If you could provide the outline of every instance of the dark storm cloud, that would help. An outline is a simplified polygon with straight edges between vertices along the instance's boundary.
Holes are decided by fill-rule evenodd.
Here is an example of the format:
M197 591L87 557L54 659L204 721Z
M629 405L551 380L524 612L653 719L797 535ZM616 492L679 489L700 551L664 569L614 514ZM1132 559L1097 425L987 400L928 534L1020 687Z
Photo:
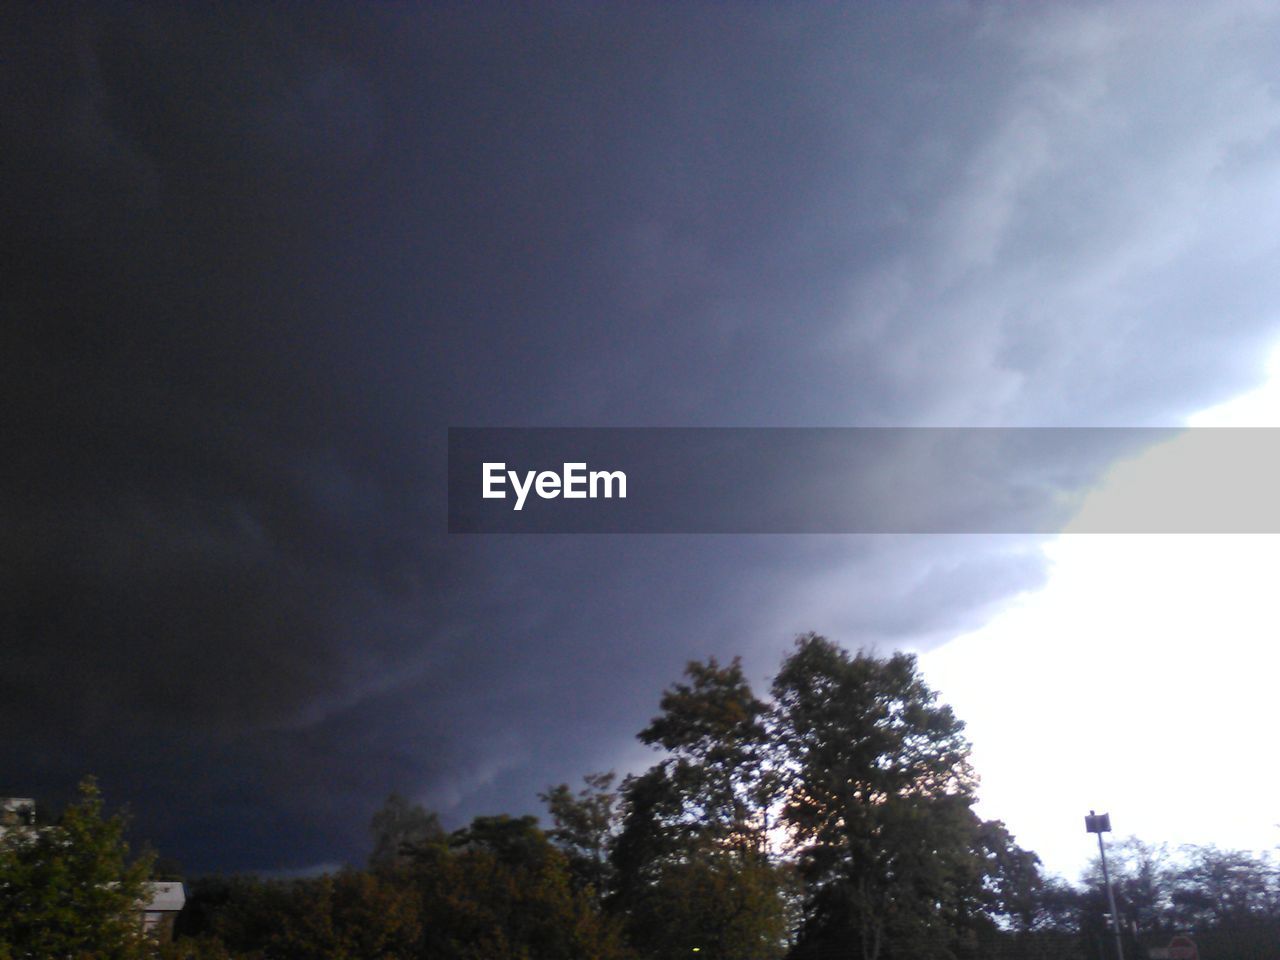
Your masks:
M1041 578L1041 557L1020 539L560 538L467 542L445 536L445 428L451 425L1159 424L1252 382L1272 324L1265 235L1249 204L1275 158L1276 109L1259 70L1266 33L1208 13L1185 24L1143 11L1034 13L990 7L376 7L140 7L20 9L4 27L2 172L7 194L0 379L9 450L3 469L2 789L57 798L82 771L97 771L111 797L133 799L142 832L194 867L286 867L360 856L362 824L387 790L413 792L459 818L481 809L521 809L545 783L642 757L628 741L687 657L741 653L762 680L792 632L820 628L850 643L935 644ZM1170 85L1190 52L1202 55L1213 83Z

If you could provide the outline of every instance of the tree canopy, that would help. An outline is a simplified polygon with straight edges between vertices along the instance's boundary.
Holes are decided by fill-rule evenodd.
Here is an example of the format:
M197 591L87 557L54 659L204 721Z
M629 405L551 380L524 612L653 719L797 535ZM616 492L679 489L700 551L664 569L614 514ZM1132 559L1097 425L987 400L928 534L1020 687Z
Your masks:
M737 660L725 667L712 660L687 664L684 682L676 683L661 696L661 711L638 736L643 742L666 751L667 757L642 774L624 781L621 829L612 846L617 880L615 904L625 916L632 941L646 957L687 957L695 947L704 956L766 960L783 954L789 935L788 868L770 855L768 829L778 784L772 764L768 706L754 695Z
M142 931L140 908L145 901L150 864L148 857L131 858L124 837L127 822L123 815L104 816L102 797L94 778L82 780L77 801L68 806L55 824L36 827L11 827L0 832L0 958L43 960L47 958L95 958L99 960L136 960L150 955L152 945Z
M1096 866L1077 887L1043 874L1036 854L1020 848L1004 823L975 815L977 781L963 724L925 683L914 656L848 651L819 635L800 636L762 697L754 691L740 662L693 661L660 696L657 712L636 736L657 753L652 764L618 782L613 773L589 774L580 790L560 783L541 794L552 820L545 832L533 816L483 815L451 833L425 808L394 793L372 818L369 869L296 879L210 878L193 883L175 943L160 949L143 937L139 913L149 861L129 856L121 816L107 817L92 779L55 825L12 827L0 836L0 960L157 960L685 960L816 960L840 956L871 960L973 960L990 957L1087 960L1109 942L1107 905ZM1169 850L1131 838L1111 844L1111 865L1126 956L1165 944L1173 931L1193 931L1205 954L1228 960L1267 956L1280 934L1280 870L1270 857L1209 847Z
M861 958L950 956L985 918L991 907L987 874L993 863L984 844L1008 839L984 827L972 811L976 785L962 724L923 682L914 657L900 652L883 659L861 651L853 655L822 637L812 634L800 637L773 683L777 736L784 778L782 818L797 846L797 864L806 888L804 916L795 956L824 956L835 944L852 944Z

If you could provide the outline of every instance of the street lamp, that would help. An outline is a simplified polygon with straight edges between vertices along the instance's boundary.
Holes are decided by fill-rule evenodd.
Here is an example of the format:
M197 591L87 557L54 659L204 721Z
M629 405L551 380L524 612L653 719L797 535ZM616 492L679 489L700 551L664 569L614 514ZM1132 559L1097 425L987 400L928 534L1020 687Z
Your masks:
M1087 832L1097 833L1102 869L1112 920L1112 924L1116 940L1117 960L1123 960L1123 954L1120 927L1120 923L1108 870L1102 833L1111 831L1109 814L1097 814L1092 809L1085 819Z

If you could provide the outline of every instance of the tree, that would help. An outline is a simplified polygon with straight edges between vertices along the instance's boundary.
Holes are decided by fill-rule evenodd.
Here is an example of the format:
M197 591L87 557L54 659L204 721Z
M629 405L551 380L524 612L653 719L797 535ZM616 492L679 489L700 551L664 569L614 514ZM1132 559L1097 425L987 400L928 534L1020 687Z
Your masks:
M352 960L369 957L381 960L406 960L416 956L421 934L418 897L403 878L346 869L338 874L284 881L267 881L249 878L211 878L194 884L179 939L165 955L202 960L230 956L276 960Z
M724 668L713 660L688 663L685 682L674 684L661 698L661 712L639 736L643 742L667 751L668 756L645 773L623 783L623 826L613 846L613 862L617 875L616 905L625 912L632 940L647 957L688 957L695 946L707 957L770 958L783 954L788 930L787 870L771 860L768 838L769 812L778 784L769 757L768 707L752 693L737 659Z
M642 742L665 749L671 757L666 764L671 781L685 800L683 814L689 827L707 839L743 850L761 851L767 846L768 812L779 784L770 761L770 732L766 723L770 708L753 694L737 657L725 668L712 658L705 663L693 661L686 665L687 683L676 683L663 694L660 704L661 713L638 735Z
M947 956L964 946L966 934L985 920L987 867L981 849L981 823L971 810L976 785L962 724L919 677L914 657L900 652L883 659L861 652L853 656L824 638L811 634L798 638L795 649L784 662L773 686L786 778L782 817L799 849L799 869L807 888L804 919L795 956L820 956L839 946L865 958Z
M627 902L630 939L644 956L658 960L686 960L691 956L737 960L774 960L785 955L790 925L786 885L789 875L785 869L763 857L739 851L712 853L703 849L680 859L669 859L656 866L649 884L632 890Z
M477 817L470 826L451 835L447 848L432 844L422 850L414 870L421 896L424 937L421 955L443 960L620 960L627 955L616 926L601 914L589 892L573 890L566 859L537 827L535 817Z
M988 914L1002 918L1010 929L1021 935L1052 925L1055 921L1046 898L1046 882L1041 872L1039 856L1019 847L1001 821L986 821L979 825L976 852L983 858L982 873L985 879L985 901Z
M1171 865L1166 846L1147 844L1134 835L1108 845L1108 868L1123 935L1131 938L1142 935L1166 937L1175 930L1171 910L1175 871ZM1093 858L1082 879L1086 892L1081 901L1088 914L1083 919L1082 926L1109 936L1105 918L1109 915L1110 907L1106 898L1100 858Z
M590 888L599 899L608 894L612 887L612 869L609 860L609 848L613 838L617 795L612 789L616 774L611 771L586 775L583 779L587 786L575 795L567 784L561 783L538 796L547 805L555 827L547 835L566 854L575 886L580 889Z
M1171 873L1171 894L1174 913L1180 925L1199 928L1266 919L1280 919L1275 912L1275 889L1276 867L1266 858L1256 856L1246 851L1225 850L1210 845L1182 847L1184 866Z
M369 859L370 868L379 871L388 871L408 864L414 849L431 842L443 842L445 834L436 815L425 810L421 805L411 803L400 794L392 793L371 820L370 827L374 842Z
M277 926L267 940L267 954L274 960L354 960L358 958L378 958L382 960L408 960L415 955L421 932L418 901L409 888L367 872L344 871L337 874L294 882L286 910L275 918Z
M200 878L189 885L186 905L176 925L175 946L184 951L192 950L193 943L216 944L237 954L261 949L281 927L281 919L291 913L294 893L301 881L269 881L246 876Z
M9 829L0 834L0 957L6 950L11 958L94 958L98 960L133 960L151 955L152 944L142 932L141 913L151 863L145 858L130 860L124 837L126 821L122 814L103 817L103 802L95 780L88 776L79 786L78 801L67 807L56 825Z

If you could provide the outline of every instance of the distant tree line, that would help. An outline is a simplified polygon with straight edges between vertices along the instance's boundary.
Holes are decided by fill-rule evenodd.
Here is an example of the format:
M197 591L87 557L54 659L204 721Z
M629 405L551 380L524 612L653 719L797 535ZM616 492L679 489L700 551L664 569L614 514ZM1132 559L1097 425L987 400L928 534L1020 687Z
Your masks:
M661 753L649 770L620 780L610 773L588 775L580 789L562 783L542 793L551 821L545 832L534 817L482 816L451 834L425 809L393 795L372 820L373 847L367 868L307 879L206 878L192 883L174 944L144 945L125 927L94 921L112 944L64 946L50 953L23 923L5 922L6 909L27 902L51 916L74 869L59 867L34 880L33 852L11 838L0 838L0 958L160 956L188 960L746 960L1111 960L1115 941L1096 869L1077 887L1044 874L1036 854L1019 847L1001 822L981 820L973 811L976 785L962 724L923 682L913 656L850 653L820 636L806 635L783 661L766 700L753 693L739 662L691 662L638 738ZM1185 849L1181 858L1132 838L1112 846L1112 867L1126 956L1139 960L1175 932L1193 932L1204 956L1224 960L1280 958L1280 876L1272 859L1208 847ZM76 889L103 888L106 874L121 878L112 910L120 910L146 870L123 855L119 821L100 819L91 859L101 867ZM96 795L72 817L97 818ZM33 883L48 888L39 896L22 888Z

